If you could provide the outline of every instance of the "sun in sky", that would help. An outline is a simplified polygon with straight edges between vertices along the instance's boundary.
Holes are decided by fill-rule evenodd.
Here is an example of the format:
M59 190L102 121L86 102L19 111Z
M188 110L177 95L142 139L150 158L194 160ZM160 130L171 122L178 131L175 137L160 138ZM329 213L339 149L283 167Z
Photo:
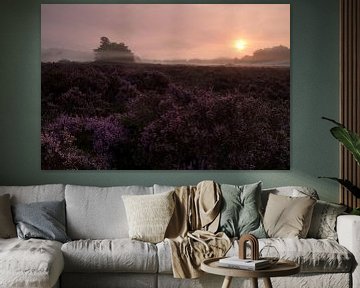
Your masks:
M236 41L235 39L234 46L237 50L242 51L247 47L247 42L243 39L237 39Z

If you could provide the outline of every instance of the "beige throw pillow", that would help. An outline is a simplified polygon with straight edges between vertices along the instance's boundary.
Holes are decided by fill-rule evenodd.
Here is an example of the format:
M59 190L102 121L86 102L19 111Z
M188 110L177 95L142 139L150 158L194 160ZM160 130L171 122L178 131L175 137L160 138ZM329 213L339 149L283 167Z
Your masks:
M5 195L0 196L0 238L12 238L17 236L16 231L15 225L13 221L11 210L10 198L9 194L5 194Z
M312 214L316 200L310 197L292 197L270 194L266 208L263 223L266 231L269 237L290 238L297 237L302 238L306 238L310 225Z
M122 196L126 212L129 229L129 238L154 243L161 242L164 238L167 227L174 211L175 203L173 196L174 191L152 195L126 195Z

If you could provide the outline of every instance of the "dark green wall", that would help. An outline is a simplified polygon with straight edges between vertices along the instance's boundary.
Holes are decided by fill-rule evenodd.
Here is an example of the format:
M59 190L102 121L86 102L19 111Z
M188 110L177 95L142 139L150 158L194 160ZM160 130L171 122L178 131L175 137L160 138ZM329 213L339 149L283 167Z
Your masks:
M214 179L219 182L239 184L262 180L265 187L284 185L307 185L315 187L324 200L338 201L338 188L336 184L325 180L317 179L318 175L338 175L338 147L328 131L331 126L320 118L324 115L338 119L339 38L338 33L338 0L310 0L276 1L276 3L291 3L291 170L287 171L135 171L41 171L40 162L40 14L40 3L71 3L71 1L7 0L2 0L0 11L1 44L0 49L0 185L22 185L42 183L67 183L104 186L137 184L150 185L154 183L177 185L195 183L203 179ZM229 1L226 3L274 3L274 1ZM95 3L100 1L82 0L75 3ZM195 1L171 1L180 3L195 3ZM155 1L155 3L172 3L168 1ZM121 1L107 1L107 3L121 3ZM205 3L220 3L220 0Z

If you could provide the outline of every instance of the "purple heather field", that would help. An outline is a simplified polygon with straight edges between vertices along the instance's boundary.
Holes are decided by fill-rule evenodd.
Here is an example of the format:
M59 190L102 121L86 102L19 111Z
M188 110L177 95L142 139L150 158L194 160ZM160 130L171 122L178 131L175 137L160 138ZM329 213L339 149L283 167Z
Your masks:
M44 170L81 169L91 170L99 169L131 170L135 169L156 170L170 169L179 170L206 169L227 170L247 170L290 169L290 67L195 66L189 65L170 65L135 63L89 63L61 62L59 63L42 63L41 94L42 92L41 165Z

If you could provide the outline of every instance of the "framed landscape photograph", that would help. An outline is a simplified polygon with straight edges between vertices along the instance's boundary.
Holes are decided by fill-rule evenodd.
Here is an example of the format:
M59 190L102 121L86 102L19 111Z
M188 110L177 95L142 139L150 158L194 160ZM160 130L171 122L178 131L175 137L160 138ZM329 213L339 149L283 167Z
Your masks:
M282 170L290 168L290 4L41 4L41 165L44 170L252 170Z

